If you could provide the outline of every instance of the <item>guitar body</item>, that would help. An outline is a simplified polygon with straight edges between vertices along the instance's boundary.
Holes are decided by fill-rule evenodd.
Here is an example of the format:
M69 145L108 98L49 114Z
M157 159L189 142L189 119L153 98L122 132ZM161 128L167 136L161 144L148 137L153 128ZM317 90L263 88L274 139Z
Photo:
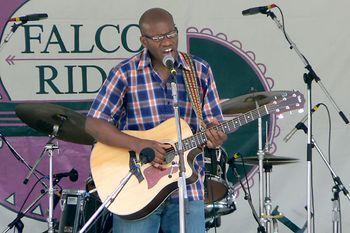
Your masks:
M150 163L143 165L140 170L144 178L140 183L134 174L108 208L111 212L118 215L123 218L132 220L143 218L151 213L173 192L179 187L177 183L179 175L178 162L178 156L175 156L172 163L167 164L167 168L163 171L153 167ZM130 169L129 165L130 157L129 150L122 148L112 147L98 142L94 147L91 156L91 171L97 190L99 196L102 202L117 188L121 181L128 173ZM174 145L177 141L176 123L175 118L171 118L158 126L152 129L144 131L122 131L125 133L139 138L153 140ZM196 181L198 177L193 168L193 159L202 151L198 148L184 153L185 166L186 170L186 183L192 183ZM182 135L184 139L192 135L190 128L186 122L181 120Z

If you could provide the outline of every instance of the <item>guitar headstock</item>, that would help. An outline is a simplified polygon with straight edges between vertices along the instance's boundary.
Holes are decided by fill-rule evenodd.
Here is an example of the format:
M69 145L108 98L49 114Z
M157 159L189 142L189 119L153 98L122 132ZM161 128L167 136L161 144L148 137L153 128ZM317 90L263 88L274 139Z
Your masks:
M300 110L304 108L305 100L304 95L298 91L292 90L294 91L287 91L283 92L278 95L275 96L273 101L270 103L266 105L266 106L271 113L274 113L279 115L285 112L290 112L297 109L301 109Z

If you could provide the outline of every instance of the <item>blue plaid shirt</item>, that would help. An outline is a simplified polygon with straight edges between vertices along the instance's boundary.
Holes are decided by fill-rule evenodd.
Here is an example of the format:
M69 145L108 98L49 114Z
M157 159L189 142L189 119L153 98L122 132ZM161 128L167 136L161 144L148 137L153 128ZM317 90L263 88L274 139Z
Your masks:
M121 130L147 130L153 128L168 119L174 117L173 102L170 79L166 82L163 81L154 69L147 49L144 50L132 57L121 62L110 71L109 75L103 84L89 111L88 116L105 120L112 123ZM207 125L214 118L220 121L224 120L221 112L219 99L211 68L207 62L195 56L191 56L193 61L198 79L197 79L202 107L203 120ZM193 133L198 132L200 128L200 120L198 119L190 101L186 88L182 70L191 68L185 61L183 56L180 52L174 64L178 71L176 77L178 93L178 101L180 117L188 123ZM198 181L193 184L187 186L188 196L188 200L203 200L204 192L204 188L203 184L205 175L203 157L201 153L194 162L194 167L199 176Z

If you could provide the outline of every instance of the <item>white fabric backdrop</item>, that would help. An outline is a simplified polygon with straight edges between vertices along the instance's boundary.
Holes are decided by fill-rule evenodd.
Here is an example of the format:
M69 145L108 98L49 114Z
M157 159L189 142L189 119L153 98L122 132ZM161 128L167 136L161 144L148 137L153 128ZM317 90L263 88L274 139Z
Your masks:
M306 96L306 88L302 78L305 71L303 64L295 52L291 51L281 32L272 20L263 15L258 15L243 17L240 11L250 7L271 4L271 2L247 0L243 1L211 1L207 0L177 1L107 1L96 3L81 1L52 1L46 6L40 1L32 0L17 12L15 16L27 14L27 12L48 12L50 23L63 23L80 22L93 24L108 21L136 23L141 13L148 8L158 6L168 9L173 15L181 34L185 34L185 29L191 26L199 28L209 28L218 33L223 32L232 40L240 40L245 49L253 51L256 55L256 60L266 65L268 77L272 77L275 82L274 90L294 89L299 90ZM300 1L281 1L274 2L282 8L286 22L286 29L288 34L309 61L327 89L343 112L350 118L349 91L350 81L349 56L350 46L350 28L346 26L349 21L350 2L345 0L337 1ZM300 159L300 163L274 167L271 177L272 206L279 205L279 210L300 227L306 222L306 212L304 208L306 204L306 136L299 131L287 144L281 140L303 115L294 114L278 121L282 133L275 140L277 147L276 155L294 157ZM350 184L349 168L350 134L349 125L345 125L319 86L313 82L313 104L322 102L329 106L332 123L332 166L347 188ZM316 150L313 150L313 164L316 232L323 233L332 232L332 180L329 172ZM216 232L256 232L256 225L248 205L241 193L237 201L237 211L222 218L222 225ZM314 130L313 135L324 153L327 154L328 138L328 119L323 107L314 116ZM350 202L340 193L343 227L343 232L350 232ZM47 224L25 219L26 232L42 232ZM4 229L9 222L14 218L14 214L1 207L0 229ZM0 53L2 62L15 45L8 44ZM256 184L251 190L255 207L258 208L258 190ZM186 50L185 37L180 38L180 49ZM73 98L91 99L94 95L68 97ZM8 72L5 64L1 62L1 73ZM280 223L280 232L291 232ZM116 61L108 61L104 66L111 67ZM124 51L118 57L125 57L130 54ZM4 33L8 34L9 24ZM27 99L37 99L34 95ZM274 11L280 20L279 13ZM19 37L11 40L18 41ZM210 232L215 232L213 228Z

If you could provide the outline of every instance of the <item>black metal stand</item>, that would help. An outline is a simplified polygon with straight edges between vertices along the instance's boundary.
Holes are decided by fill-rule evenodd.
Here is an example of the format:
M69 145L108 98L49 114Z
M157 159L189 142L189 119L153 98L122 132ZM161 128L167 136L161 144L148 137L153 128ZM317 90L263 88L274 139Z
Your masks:
M19 232L23 232L22 231L24 227L23 222L22 224L21 220L32 207L41 199L47 194L47 190L44 191L46 192L44 192L39 196L29 205L25 211L21 212L18 213L16 218L9 224L8 223L8 227L1 233L5 233L7 232L14 227L16 227Z
M113 191L103 202L101 205L79 231L79 233L82 233L88 230L89 226L97 219L104 208L108 208L113 202L118 195L130 179L132 175L135 175L138 179L142 180L143 178L140 169L142 165L152 161L153 160L155 155L153 150L150 151L154 154L147 153L143 154L141 151L140 156L140 161L136 161L136 156L134 151L130 151L130 156L133 160L130 164L130 169L128 173L120 182L120 183ZM148 151L146 152L149 152L148 148L143 149Z
M6 139L6 137L0 132L0 136L5 144L6 144L15 158L20 162L26 166L29 171L34 170L37 172L39 171L36 170L32 168L24 159L14 148ZM48 186L40 179L38 175L34 172L33 174L40 182L45 188L48 188ZM44 175L43 174L39 172L42 175Z
M249 191L248 193L242 181L240 176L234 163L234 159L229 159L228 162L230 168L231 168L234 175L239 181L241 186L244 193L244 199L247 200L248 203L250 207L254 218L258 225L257 230L258 233L266 233L265 227L261 224L260 219L253 205L250 193ZM243 166L245 166L244 163ZM244 162L243 158L242 159ZM248 182L247 183L248 185Z
M179 199L179 233L186 233L185 225L186 227L185 210L185 205L187 200L186 177L186 173L184 159L184 153L182 141L182 136L180 116L178 108L178 99L177 95L178 95L177 89L176 78L176 72L170 72L172 96L173 96L173 107L176 121L177 135L177 148L174 149L179 157L179 177L178 181Z
M341 232L339 230L341 226L340 221L340 207L339 196L339 192L343 192L343 193L348 199L350 202L350 197L349 192L346 188L342 182L340 178L335 172L323 154L321 150L313 136L312 136L311 140L312 142L312 146L315 147L324 162L329 170L330 170L333 180L335 184L332 189L333 193L333 200L332 198L333 206L333 211L332 209L333 215L332 219L333 223L333 233L337 233ZM299 128L297 129L301 129L306 133L308 132L308 128L304 125L306 124L301 123Z
M309 72L303 76L304 81L307 85L307 102L308 118L307 125L308 129L307 146L307 233L311 233L311 203L312 169L312 111L311 113L312 107L312 95L311 97L312 89L312 81L315 80L319 84L321 88L333 105L345 123L348 124L349 122L345 115L339 108L331 96L322 83L320 79L312 68L312 67L309 63L305 57L299 50L295 44L290 38L288 34L286 33L284 28L273 12L269 11L265 13L275 22L277 26L283 33L289 44L289 48L294 50L302 61L306 68Z
M0 45L0 52L5 44L6 43L9 41L12 36L16 31L18 28L19 27L25 24L26 22L27 24L27 21L23 21L17 24L15 23L11 26L11 30L6 36L3 43L1 44Z

